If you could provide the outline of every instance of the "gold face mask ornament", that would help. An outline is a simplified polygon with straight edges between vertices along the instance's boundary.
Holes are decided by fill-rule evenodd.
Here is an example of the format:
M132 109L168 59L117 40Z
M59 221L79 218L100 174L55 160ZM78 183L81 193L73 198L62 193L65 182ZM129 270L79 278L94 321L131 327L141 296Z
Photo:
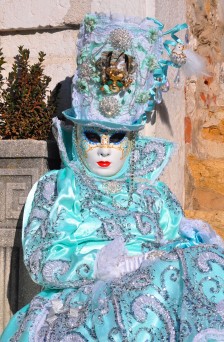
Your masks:
M115 94L128 89L133 80L130 76L135 72L137 65L135 62L134 58L120 51L109 51L103 52L101 58L96 62L96 66L101 73L101 87L100 89L103 93L107 94L111 93Z

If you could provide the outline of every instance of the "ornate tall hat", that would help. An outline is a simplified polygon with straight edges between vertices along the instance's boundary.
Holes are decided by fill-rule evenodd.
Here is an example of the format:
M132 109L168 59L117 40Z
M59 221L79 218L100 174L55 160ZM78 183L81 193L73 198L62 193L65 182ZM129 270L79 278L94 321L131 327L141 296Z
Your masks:
M186 62L186 56L183 51L184 47L183 42L174 34L179 30L187 27L186 24L179 25L164 33L162 31L163 25L155 19L149 18L143 19L114 17L103 14L87 14L82 24L77 45L78 50L77 59L77 69L73 79L72 94L72 108L63 112L66 118L76 123L111 128L131 130L138 130L144 127L146 119L146 113L152 111L156 102L160 103L162 99L162 93L170 90L167 78L167 70L170 65L178 68ZM163 35L171 34L171 40L163 41ZM165 49L168 53L168 59L161 59Z

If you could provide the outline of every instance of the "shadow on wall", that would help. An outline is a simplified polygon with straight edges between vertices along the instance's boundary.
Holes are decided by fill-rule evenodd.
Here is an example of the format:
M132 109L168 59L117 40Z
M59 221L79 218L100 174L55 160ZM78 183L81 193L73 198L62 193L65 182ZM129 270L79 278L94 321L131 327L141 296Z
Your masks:
M156 104L155 108L153 111L149 112L147 112L147 123L151 123L152 126L155 125L157 117L157 112L159 116L161 121L168 129L171 135L173 136L173 130L171 124L169 115L167 107L164 100L161 100L163 101L159 104Z
M74 77L66 77L63 81L59 82L53 90L52 93L54 93L58 94L57 97L57 109L55 115L59 117L59 119L62 119L63 118L62 111L63 111L71 107L71 96L72 78ZM57 90L59 87L59 91Z
M156 106L156 110L157 110L161 121L168 129L171 135L173 136L173 130L171 124L169 115L168 110L164 101L163 99L162 102L158 105Z

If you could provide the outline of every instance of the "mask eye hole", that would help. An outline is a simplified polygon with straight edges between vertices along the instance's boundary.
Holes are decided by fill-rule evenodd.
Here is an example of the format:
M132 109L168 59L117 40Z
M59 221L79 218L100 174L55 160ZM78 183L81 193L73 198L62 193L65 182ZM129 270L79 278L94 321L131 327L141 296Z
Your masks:
M126 133L124 132L121 132L113 134L110 138L110 143L118 143L122 141L126 135Z
M88 141L92 142L93 143L100 143L101 141L101 140L100 136L96 133L89 131L85 131L84 134Z

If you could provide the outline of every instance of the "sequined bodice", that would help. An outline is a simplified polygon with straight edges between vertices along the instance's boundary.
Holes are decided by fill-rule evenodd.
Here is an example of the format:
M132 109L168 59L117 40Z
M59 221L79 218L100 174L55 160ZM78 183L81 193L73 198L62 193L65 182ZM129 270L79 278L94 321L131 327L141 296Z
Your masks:
M129 192L129 181L111 181L97 182L80 173L76 173L76 177L80 188L80 211L83 222L80 226L81 231L85 231L82 225L86 226L85 220L88 216L88 221L90 225L92 221L95 228L93 232L94 239L107 242L121 236L123 237L130 252L135 253L141 253L145 251L144 247L151 242L152 244L162 242L165 237L160 220L163 203L161 198L159 189L147 182L135 182L131 205L127 208ZM179 204L166 186L161 184L161 189L166 193L170 208L180 217L182 212L181 208ZM178 233L173 231L173 237L177 237Z
M135 182L135 189L133 193L131 205L127 209L129 180L121 181L114 181L106 182L89 178L86 174L68 167L59 171L55 171L45 175L39 183L35 192L32 211L25 228L25 234L26 238L24 244L27 265L38 278L40 269L43 269L41 282L55 285L60 286L61 282L54 278L54 272L57 268L61 269L62 275L71 271L68 279L63 279L63 286L73 284L80 281L93 279L93 270L97 252L111 240L122 235L130 255L143 253L161 245L169 240L174 240L179 238L178 228L182 213L181 207L165 185L159 182L155 185L151 185L147 182ZM70 260L75 253L75 260ZM35 232L35 239L32 238ZM49 249L53 252L49 254Z

